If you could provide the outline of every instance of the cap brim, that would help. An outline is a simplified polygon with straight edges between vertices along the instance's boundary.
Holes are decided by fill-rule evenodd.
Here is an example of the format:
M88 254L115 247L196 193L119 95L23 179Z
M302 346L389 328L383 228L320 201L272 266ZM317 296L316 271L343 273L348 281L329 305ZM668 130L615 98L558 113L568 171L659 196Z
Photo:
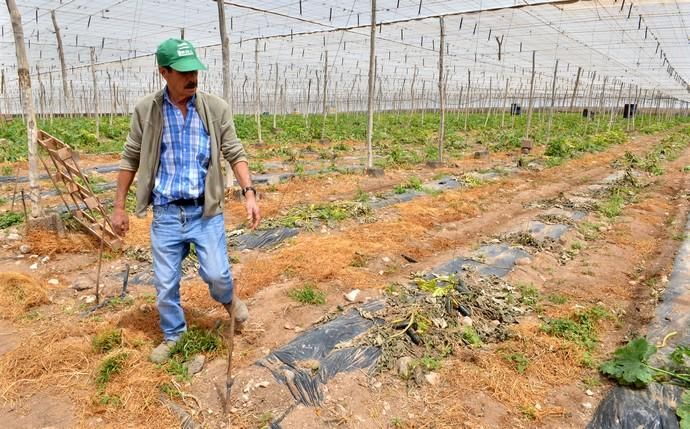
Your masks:
M195 57L189 57L180 59L171 64L170 63L170 67L177 71L182 72L186 72L202 70L207 70L207 67L202 63Z

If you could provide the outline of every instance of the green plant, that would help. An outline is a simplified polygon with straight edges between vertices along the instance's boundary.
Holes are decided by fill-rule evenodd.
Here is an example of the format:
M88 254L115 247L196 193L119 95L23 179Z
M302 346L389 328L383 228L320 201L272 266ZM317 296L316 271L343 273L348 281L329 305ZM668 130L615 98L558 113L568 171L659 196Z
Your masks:
M586 221L582 221L578 226L578 230L583 236L585 240L590 241L596 240L599 236L600 232L599 231L599 225Z
M190 357L203 352L215 352L220 350L222 346L222 342L220 336L216 333L199 328L193 327L184 333L175 345L171 348L171 357L178 355L182 357L182 361L186 361Z
M539 291L531 284L524 284L522 283L517 285L521 296L519 301L526 306L533 307L537 305L541 298Z
M171 384L169 383L165 383L160 386L160 391L164 394L168 396L168 398L173 399L181 397L181 395L180 391Z
M462 336L462 340L467 344L471 346L479 346L482 342L480 337L476 330L471 326L466 326L463 331Z
M110 330L106 330L96 334L92 340L92 345L95 351L102 353L106 353L117 347L119 347L122 343L122 331L118 329L112 329Z
M654 372L655 368L648 365L648 359L657 351L656 347L650 344L643 338L638 338L631 341L626 345L618 349L614 353L614 358L605 362L601 365L600 369L603 374L616 380L621 384L639 387L644 387L653 380Z
M261 160L252 160L250 163L249 167L251 172L259 174L263 174L267 171L265 167L265 166Z
M560 294L550 294L546 297L549 302L550 302L554 304L558 304L559 305L567 303L568 299L567 296Z
M315 225L325 222L330 224L350 218L357 218L367 222L371 218L372 210L368 204L360 202L350 201L336 201L334 202L305 205L291 208L286 214L278 218L270 219L262 223L265 228L279 227L304 227L308 229L313 229Z
M591 389L592 388L600 387L602 384L601 379L597 376L590 376L583 378L582 383L587 387Z
M462 176L462 180L465 184L467 187L472 188L480 186L484 184L484 181L480 178L472 174L467 173Z
M289 297L301 303L315 305L320 305L325 304L326 300L325 297L325 293L315 288L313 284L307 283L300 288L296 288L291 290L288 294Z
M96 382L101 388L110 381L113 375L118 374L122 369L128 357L128 352L121 351L105 358L101 363L98 370L96 378Z
M268 412L264 412L261 416L259 416L258 422L259 424L259 428L263 429L267 429L270 427L271 423L273 420L273 416L271 412L267 411Z
M19 212L8 211L0 214L0 229L5 229L16 224L23 222L24 218L23 214Z
M120 397L117 395L113 395L105 394L105 393L100 396L99 401L100 405L110 406L114 406L116 407L122 405L122 401Z
M683 241L687 239L688 238L688 234L684 231L680 231L682 232L677 232L673 234L673 239L679 241Z
M440 297L447 296L455 287L455 286L459 281L454 274L449 274L451 275L438 276L428 279L421 277L416 277L414 280L420 290L430 293L435 297Z
M595 368L596 366L596 361L595 359L589 351L585 351L582 355L580 361L580 366L584 367L585 368Z
M183 382L188 381L192 378L189 375L187 368L184 363L179 360L179 355L168 360L165 365L165 368L168 373L176 377L177 380Z
M596 333L596 326L598 322L611 316L603 308L596 306L584 311L577 312L569 318L547 318L541 326L541 330L550 335L570 341L588 350L593 350L598 340Z
M527 418L531 420L536 420L537 416L537 410L534 406L530 405L524 405L520 407L520 409L521 413Z
M107 303L107 306L112 309L117 309L131 306L135 301L132 296L126 296L124 297L116 296L109 299Z
M408 190L421 191L423 187L421 179L415 176L411 176L407 182L398 184L394 188L394 193L398 194L402 194L408 191Z
M354 200L359 202L364 203L368 202L370 198L369 193L365 191L360 188L359 187L355 196Z
M395 428L403 428L405 424L404 425L404 421L401 418L397 417L392 417L389 424Z
M423 367L427 371L433 371L438 370L441 366L440 360L434 357L425 355L425 356L421 358L416 360L414 364Z
M524 374L529 365L529 360L521 353L511 353L503 355L504 359L509 362L513 363L518 373Z
M618 216L621 212L625 201L622 195L618 192L614 192L607 199L602 202L598 203L598 211L603 215L608 218L613 218Z

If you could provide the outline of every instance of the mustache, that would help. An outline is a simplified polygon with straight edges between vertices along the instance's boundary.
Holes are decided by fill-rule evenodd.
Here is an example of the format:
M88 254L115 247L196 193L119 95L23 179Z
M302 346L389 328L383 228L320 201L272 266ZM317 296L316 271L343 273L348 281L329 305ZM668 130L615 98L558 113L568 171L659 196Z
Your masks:
M189 83L185 85L185 89L195 89L197 86L197 82L189 82Z

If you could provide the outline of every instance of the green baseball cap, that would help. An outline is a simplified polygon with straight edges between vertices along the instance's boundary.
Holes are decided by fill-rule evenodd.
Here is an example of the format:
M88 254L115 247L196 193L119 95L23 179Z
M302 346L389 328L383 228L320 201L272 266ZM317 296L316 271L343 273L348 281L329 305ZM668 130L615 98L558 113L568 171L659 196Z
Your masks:
M192 44L185 40L171 38L161 43L158 47L156 53L157 62L159 66L169 66L175 70L181 72L186 72L198 70L206 70L207 68L198 58Z

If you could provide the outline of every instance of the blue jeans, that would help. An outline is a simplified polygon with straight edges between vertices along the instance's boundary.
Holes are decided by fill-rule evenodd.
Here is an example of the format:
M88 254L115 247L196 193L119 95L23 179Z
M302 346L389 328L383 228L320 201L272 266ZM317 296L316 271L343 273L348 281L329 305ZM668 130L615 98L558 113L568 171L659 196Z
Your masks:
M224 218L222 214L211 217L202 217L203 207L188 206L184 207L168 204L153 207L153 220L151 226L151 244L153 257L154 283L157 293L157 305L160 315L160 326L166 340L176 341L187 328L180 299L181 262L188 255L191 243L193 243L200 264L199 275L208 284L211 297L222 304L231 302L233 294L233 280L227 252Z

